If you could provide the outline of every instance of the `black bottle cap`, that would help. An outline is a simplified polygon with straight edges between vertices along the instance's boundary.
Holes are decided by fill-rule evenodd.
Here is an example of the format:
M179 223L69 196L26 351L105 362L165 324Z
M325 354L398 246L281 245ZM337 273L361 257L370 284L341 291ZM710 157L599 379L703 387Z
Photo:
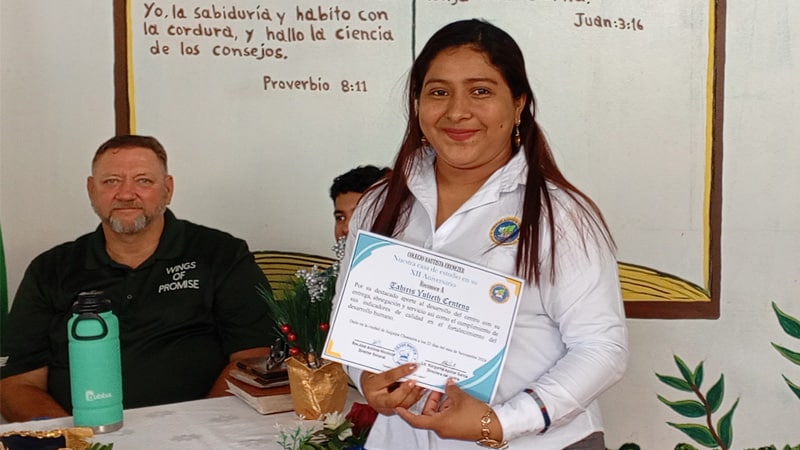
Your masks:
M111 300L104 296L104 292L99 290L78 292L77 299L73 304L72 309L74 314L89 313L100 313L112 310L111 309Z

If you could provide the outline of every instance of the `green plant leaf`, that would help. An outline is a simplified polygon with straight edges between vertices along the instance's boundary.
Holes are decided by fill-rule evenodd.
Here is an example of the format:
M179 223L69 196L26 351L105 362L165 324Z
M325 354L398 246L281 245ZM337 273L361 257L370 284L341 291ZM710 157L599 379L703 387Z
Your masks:
M684 391L689 392L693 392L692 387L685 381L679 378L670 376L663 375L656 373L655 375L664 383L674 388Z
M87 447L87 450L112 450L113 448L113 443L109 444L94 443Z
M298 450L326 450L324 449L326 448L319 444L311 442L303 442L298 448Z
M693 374L694 385L698 387L699 388L702 384L702 382L704 377L704 373L703 362L701 361L698 365Z
M112 450L113 448L113 443L109 444L94 443L87 447L87 450Z
M795 364L800 365L800 353L793 351L781 346L774 343L771 343L774 348L782 355L790 361Z
M675 362L679 369L685 381L691 385L695 385L693 374L688 367L681 358L676 355L674 355Z
M717 424L717 428L719 436L723 443L726 448L730 448L733 440L733 430L732 423L733 415L735 410L738 405L739 400L738 398L729 411L719 420Z
M724 394L724 375L720 375L719 380L711 387L706 395L707 400L712 413L717 411L721 404L723 400Z
M617 450L641 450L641 448L638 444L634 443L625 443Z
M779 323L785 332L791 336L795 338L800 339L800 320L792 316L785 313L779 309L775 302L772 302L772 306L778 318Z
M800 385L798 385L789 380L786 376L782 375L785 381L794 394L800 399Z
M673 402L666 399L658 394L658 399L679 414L683 416L693 418L702 417L706 415L706 409L700 402L693 400L685 400Z
M679 443L675 448L674 450L697 450L697 448L687 443Z
M678 424L670 422L666 422L671 426L683 432L700 444L709 448L714 448L718 446L718 444L714 439L712 434L709 429L705 426L697 424L685 423L687 424Z

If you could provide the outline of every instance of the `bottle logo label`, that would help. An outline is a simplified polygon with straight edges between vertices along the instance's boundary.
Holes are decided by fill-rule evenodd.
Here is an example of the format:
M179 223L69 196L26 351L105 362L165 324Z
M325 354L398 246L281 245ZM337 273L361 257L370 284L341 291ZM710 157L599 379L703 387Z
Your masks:
M87 390L86 392L85 390L85 399L90 402L92 401L105 399L112 398L112 394L110 393L95 393L95 392L91 390Z

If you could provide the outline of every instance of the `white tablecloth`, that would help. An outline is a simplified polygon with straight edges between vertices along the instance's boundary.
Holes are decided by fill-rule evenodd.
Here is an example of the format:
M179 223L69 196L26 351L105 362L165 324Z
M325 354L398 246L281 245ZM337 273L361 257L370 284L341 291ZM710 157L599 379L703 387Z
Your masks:
M278 442L281 430L292 431L298 426L309 428L322 426L320 421L300 420L293 412L271 415L261 415L238 398L232 396L125 410L123 427L116 432L96 435L93 441L106 444L114 443L114 450L146 450L165 449L174 450L273 449L282 449ZM0 425L0 433L16 430L39 431L73 427L72 417ZM351 405L354 401L365 402L359 393L351 387L344 413L349 411Z

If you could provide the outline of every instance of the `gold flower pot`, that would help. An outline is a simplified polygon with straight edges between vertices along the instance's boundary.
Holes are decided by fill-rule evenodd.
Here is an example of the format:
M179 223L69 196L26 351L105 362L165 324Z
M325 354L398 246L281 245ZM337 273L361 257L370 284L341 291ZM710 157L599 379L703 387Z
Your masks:
M326 361L319 369L310 368L301 356L294 356L286 359L291 393L295 411L306 419L313 420L317 419L323 414L331 412L343 412L347 398L348 388L348 378L340 363Z

